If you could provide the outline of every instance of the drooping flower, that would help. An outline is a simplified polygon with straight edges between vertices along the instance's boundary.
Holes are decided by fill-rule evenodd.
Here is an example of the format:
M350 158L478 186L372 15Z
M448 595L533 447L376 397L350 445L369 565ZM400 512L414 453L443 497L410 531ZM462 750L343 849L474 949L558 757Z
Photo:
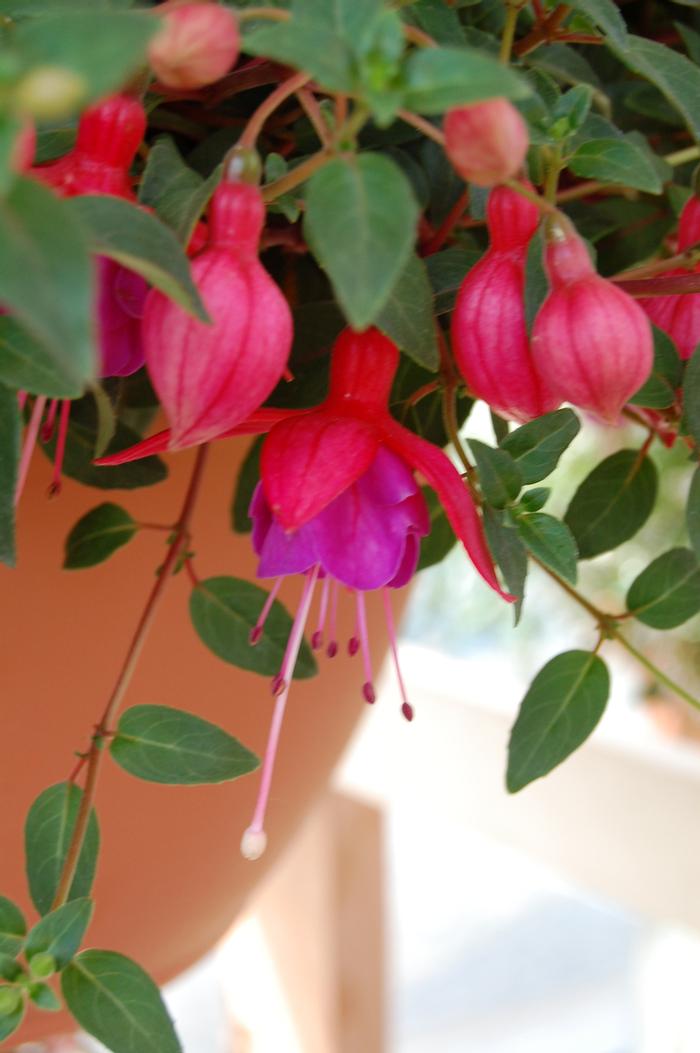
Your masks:
M645 298L637 301L654 324L666 332L674 341L682 359L689 359L700 341L700 293L683 294ZM679 218L678 239L678 251L683 252L700 241L700 198L694 194L686 203ZM682 268L671 269L665 272L666 277L691 273L700 273L700 263L690 271Z
M549 225L549 240L545 252L545 264L550 282L550 291L538 313L533 326L531 345L536 366L541 374L545 375L552 390L559 398L591 411L605 421L615 424L624 405L646 380L653 365L653 342L649 321L643 310L628 294L596 273L584 243L568 220L561 217Z
M174 89L195 89L215 82L223 77L236 63L240 46L240 38L237 21L234 12L219 3L165 3L156 12L163 17L163 25L150 42L148 49L148 61L161 84Z
M490 247L480 261L468 272L460 288L452 318L452 348L459 368L471 392L503 416L523 423L557 408L561 400L550 390L545 378L537 369L530 350L525 313L525 267L529 243L539 224L540 214L536 206L514 190L498 186L490 193L487 208L487 222L490 235Z
M210 207L208 243L192 263L192 276L212 321L210 325L195 319L157 290L152 290L147 299L142 328L146 362L149 374L170 422L170 449L205 442L247 418L267 397L282 376L291 347L293 333L291 314L286 300L258 259L258 246L266 211L259 187L248 183L224 181L216 190Z
M512 104L506 98L495 98L473 104L456 107L447 111L443 124L446 154L455 169L464 180L485 187L495 186L516 175L522 166L528 149L529 141L527 127L522 117Z

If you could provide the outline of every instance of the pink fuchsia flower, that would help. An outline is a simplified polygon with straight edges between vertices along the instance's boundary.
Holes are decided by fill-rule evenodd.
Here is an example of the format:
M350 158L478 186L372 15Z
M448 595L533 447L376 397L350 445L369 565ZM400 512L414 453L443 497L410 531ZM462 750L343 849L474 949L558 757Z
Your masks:
M568 220L560 216L549 228L549 242L545 251L545 264L551 288L534 322L531 345L536 367L546 376L552 390L560 399L591 411L606 422L615 423L624 405L646 380L653 365L653 340L648 318L636 302L626 293L596 273L584 243Z
M287 302L258 259L258 245L265 218L265 207L259 188L244 182L223 182L216 191L211 204L207 245L192 263L192 275L212 322L208 325L192 317L157 290L152 290L146 303L142 327L146 363L151 379L170 422L169 448L173 449L208 441L247 418L265 400L284 372L293 337L292 318Z
M149 44L148 53L149 64L161 84L174 89L195 89L212 83L222 78L233 66L238 58L240 43L238 24L234 14L230 9L217 3L165 3L156 11L163 16L163 26Z
M700 293L688 293L689 294L663 296L639 299L638 302L652 322L667 333L674 341L682 359L689 359L700 341ZM678 251L682 252L700 241L700 198L694 195L686 203L680 216L678 232ZM688 270L681 268L665 271L665 277L687 274ZM700 263L690 273L700 273Z
M446 154L454 168L465 181L484 187L494 186L516 175L523 165L529 144L527 127L522 117L512 104L505 98L496 98L482 102L457 107L447 111L443 124Z
M487 208L487 220L491 244L485 255L466 275L459 292L452 318L452 348L460 371L472 393L503 416L523 423L557 408L560 402L536 367L530 348L526 323L524 298L526 261L529 243L539 224L540 214L536 206L515 191L505 187L497 187L490 193Z

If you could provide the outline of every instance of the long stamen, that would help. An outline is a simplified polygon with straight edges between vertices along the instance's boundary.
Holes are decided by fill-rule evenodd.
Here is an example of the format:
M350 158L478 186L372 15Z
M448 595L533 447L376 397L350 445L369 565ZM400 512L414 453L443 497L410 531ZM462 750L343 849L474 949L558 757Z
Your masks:
M339 586L337 580L332 580L331 585L331 593L329 627L330 637L326 652L327 657L331 658L335 657L338 651L336 623L337 621L337 611L339 590Z
M362 687L363 696L368 703L374 703L376 699L376 694L374 689L366 614L365 597L362 591L357 590L355 594L356 600L357 624L365 675L365 681Z
M32 455L36 442L46 402L46 396L37 396L33 406L18 467L14 501L16 506L21 496L26 480Z
M49 490L49 495L54 496L60 493L62 485L61 477L66 445L71 404L70 400L63 400L61 407L59 419L52 480Z
M316 565L307 575L299 605L288 641L280 672L280 677L283 684L275 705L262 767L260 786L251 824L244 832L241 843L242 856L250 860L258 859L265 850L267 839L264 829L264 821L280 734L293 671L298 656L320 567Z
M47 415L41 430L40 436L43 443L49 442L52 436L59 400L57 399L52 399L49 405Z
M252 646L258 643L264 630L264 626L278 592L283 579L281 575L275 582L266 600L255 625L251 630L249 636L249 641Z
M349 638L347 647L348 649L348 653L352 658L357 654L360 648L359 627L359 613L356 605L356 613L355 628L352 636Z
M385 612L387 631L394 664L402 698L402 702L401 711L406 720L411 721L414 716L414 710L408 700L398 658L397 640L394 620L389 591L387 587L382 590Z
M320 650L323 644L323 635L327 614L329 596L331 580L330 575L327 574L323 581L318 620L316 629L313 633L311 639L311 646L314 651Z

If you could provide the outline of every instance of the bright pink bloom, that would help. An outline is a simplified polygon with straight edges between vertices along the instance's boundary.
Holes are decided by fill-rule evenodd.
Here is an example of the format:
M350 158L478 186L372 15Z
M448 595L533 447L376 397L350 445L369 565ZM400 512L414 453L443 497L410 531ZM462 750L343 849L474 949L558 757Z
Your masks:
M240 43L237 19L230 9L217 3L185 3L181 4L165 4L157 13L163 15L163 26L148 46L148 60L159 81L165 86L176 89L195 89L212 83L222 78L233 66L238 58Z
M536 365L559 398L591 411L607 422L615 423L623 406L647 379L653 365L653 340L648 319L637 303L626 293L596 273L584 243L570 224L562 220L551 232L552 239L546 248L545 261L551 289L536 318L533 328L531 346Z
M682 359L689 359L700 341L700 293L688 293L689 294L653 297L641 299L637 301L654 324L666 332L674 341ZM680 216L678 234L678 251L682 252L700 241L700 198L694 195L687 202ZM700 273L700 263L691 272L681 267L664 272L666 277L691 273Z
M465 181L486 187L493 186L515 176L522 167L529 145L527 126L516 108L506 98L496 98L475 104L456 107L446 112L444 120L445 151L454 168Z
M283 374L292 343L292 318L287 302L258 259L258 246L266 209L259 189L247 183L223 183L217 188L211 203L208 245L193 261L192 274L213 324L206 324L194 318L160 292L153 289L147 300L142 329L148 371L171 424L170 449L208 441L247 418L265 400Z
M524 304L525 266L529 243L539 224L540 214L536 206L510 188L498 187L490 193L487 208L487 220L491 241L489 249L463 280L452 317L452 346L458 366L472 393L489 404L498 414L520 422L525 422L557 408L561 400L551 392L545 380L537 370L529 347Z

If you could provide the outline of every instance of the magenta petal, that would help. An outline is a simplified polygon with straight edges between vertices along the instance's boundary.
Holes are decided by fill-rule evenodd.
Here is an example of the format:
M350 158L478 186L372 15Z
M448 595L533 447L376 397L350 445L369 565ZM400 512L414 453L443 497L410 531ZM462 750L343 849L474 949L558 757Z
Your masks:
M97 311L101 361L101 376L129 376L144 364L144 353L140 319L149 287L144 279L107 257L98 257L98 298Z
M415 573L420 553L420 544L418 534L413 531L406 536L404 552L400 563L396 573L391 581L387 582L387 587L400 588L407 584L411 579Z
M328 573L346 585L361 590L368 590L382 587L395 576L404 552L406 533L402 523L396 525L391 518L392 509L376 505L363 499L358 485L353 485L313 520L319 560Z
M411 470L401 459L384 447L380 446L371 465L360 481L363 491L374 503L387 506L397 505L416 494L418 488Z
M264 578L304 572L318 562L314 533L314 524L310 524L293 532L286 532L273 517L263 491L262 484L258 483L252 499L249 512L253 522L253 546L260 559L257 572L258 577Z

